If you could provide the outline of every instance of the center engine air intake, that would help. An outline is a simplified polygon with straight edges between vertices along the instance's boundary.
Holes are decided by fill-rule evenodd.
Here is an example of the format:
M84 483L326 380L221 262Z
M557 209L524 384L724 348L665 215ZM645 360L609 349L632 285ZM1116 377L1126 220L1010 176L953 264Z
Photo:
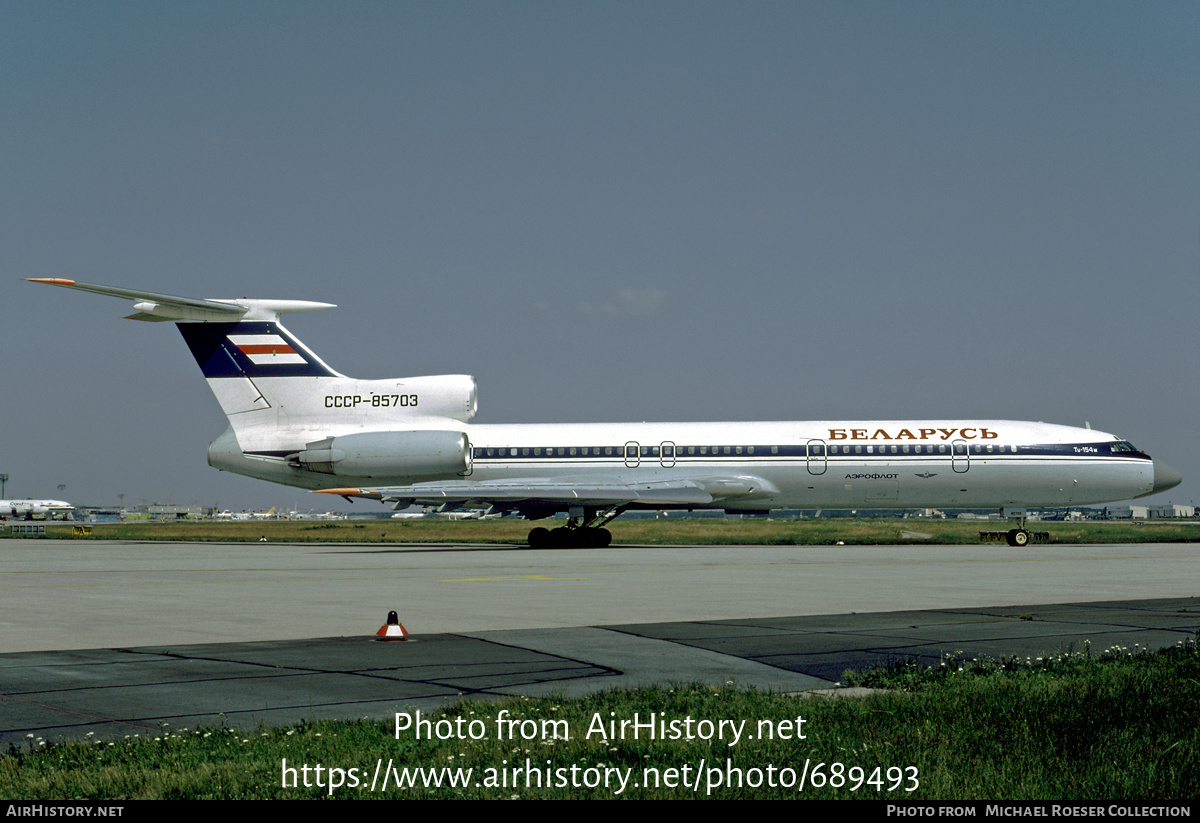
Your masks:
M331 437L307 444L304 450L288 456L288 464L295 468L342 477L402 479L440 477L470 473L472 452L465 432L420 430L401 432L370 432Z

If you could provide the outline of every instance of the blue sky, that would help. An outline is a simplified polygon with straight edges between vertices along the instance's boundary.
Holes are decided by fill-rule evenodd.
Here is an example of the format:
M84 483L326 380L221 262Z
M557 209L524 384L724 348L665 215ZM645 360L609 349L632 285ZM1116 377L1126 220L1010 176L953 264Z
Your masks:
M244 507L313 505L304 493L210 470L203 451L226 423L173 327L124 321L123 302L23 283L21 277L55 277L197 297L277 297L337 302L339 309L294 317L287 326L340 372L366 377L469 372L480 381L480 422L945 418L982 416L1090 425L1125 437L1182 472L1186 482L1163 499L1196 500L1200 263L1200 11L1190 3L673 3L0 2L0 210L0 260L10 277L0 342L6 363L0 465L11 496L53 496L97 504L140 499Z

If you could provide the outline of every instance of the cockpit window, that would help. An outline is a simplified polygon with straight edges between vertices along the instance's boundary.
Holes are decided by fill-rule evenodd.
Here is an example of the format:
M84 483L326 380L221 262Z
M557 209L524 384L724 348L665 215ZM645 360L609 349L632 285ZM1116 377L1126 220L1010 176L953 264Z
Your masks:
M1112 453L1131 452L1137 452L1138 450L1129 441L1114 441L1110 447Z

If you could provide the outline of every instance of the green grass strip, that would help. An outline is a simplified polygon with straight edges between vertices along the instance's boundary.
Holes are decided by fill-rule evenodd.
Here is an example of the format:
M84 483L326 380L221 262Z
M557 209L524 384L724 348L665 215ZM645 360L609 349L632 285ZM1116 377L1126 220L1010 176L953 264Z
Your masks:
M934 669L903 665L846 678L882 690L859 697L807 697L740 688L687 686L603 693L580 699L522 699L462 703L422 716L423 730L411 710L397 722L315 722L284 729L163 729L161 733L115 741L55 742L32 739L0 758L0 797L22 799L515 798L792 798L1093 801L1146 799L1189 801L1200 794L1200 655L1190 642L1155 654L1123 649L1058 655L1049 659L969 662L950 659ZM377 783L380 770L391 779L386 790ZM406 778L415 785L397 787L394 780Z

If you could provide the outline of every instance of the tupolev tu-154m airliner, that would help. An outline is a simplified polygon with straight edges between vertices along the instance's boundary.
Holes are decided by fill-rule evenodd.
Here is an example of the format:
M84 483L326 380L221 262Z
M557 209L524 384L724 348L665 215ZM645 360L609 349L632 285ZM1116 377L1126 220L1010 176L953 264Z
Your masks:
M1086 428L1003 420L937 420L487 425L470 423L477 408L475 379L464 374L361 381L334 371L282 326L281 315L334 307L329 303L263 299L193 299L86 284L58 278L38 282L134 300L135 320L175 322L228 419L230 427L208 447L208 463L215 468L291 486L393 504L397 510L416 504L540 519L566 512L565 527L532 529L529 546L608 546L612 535L603 525L628 509L720 509L736 513L760 513L779 508L996 508L1020 522L1007 533L1011 545L1025 545L1032 535L1024 528L1025 508L1116 502L1165 491L1181 483L1181 475L1121 438Z

